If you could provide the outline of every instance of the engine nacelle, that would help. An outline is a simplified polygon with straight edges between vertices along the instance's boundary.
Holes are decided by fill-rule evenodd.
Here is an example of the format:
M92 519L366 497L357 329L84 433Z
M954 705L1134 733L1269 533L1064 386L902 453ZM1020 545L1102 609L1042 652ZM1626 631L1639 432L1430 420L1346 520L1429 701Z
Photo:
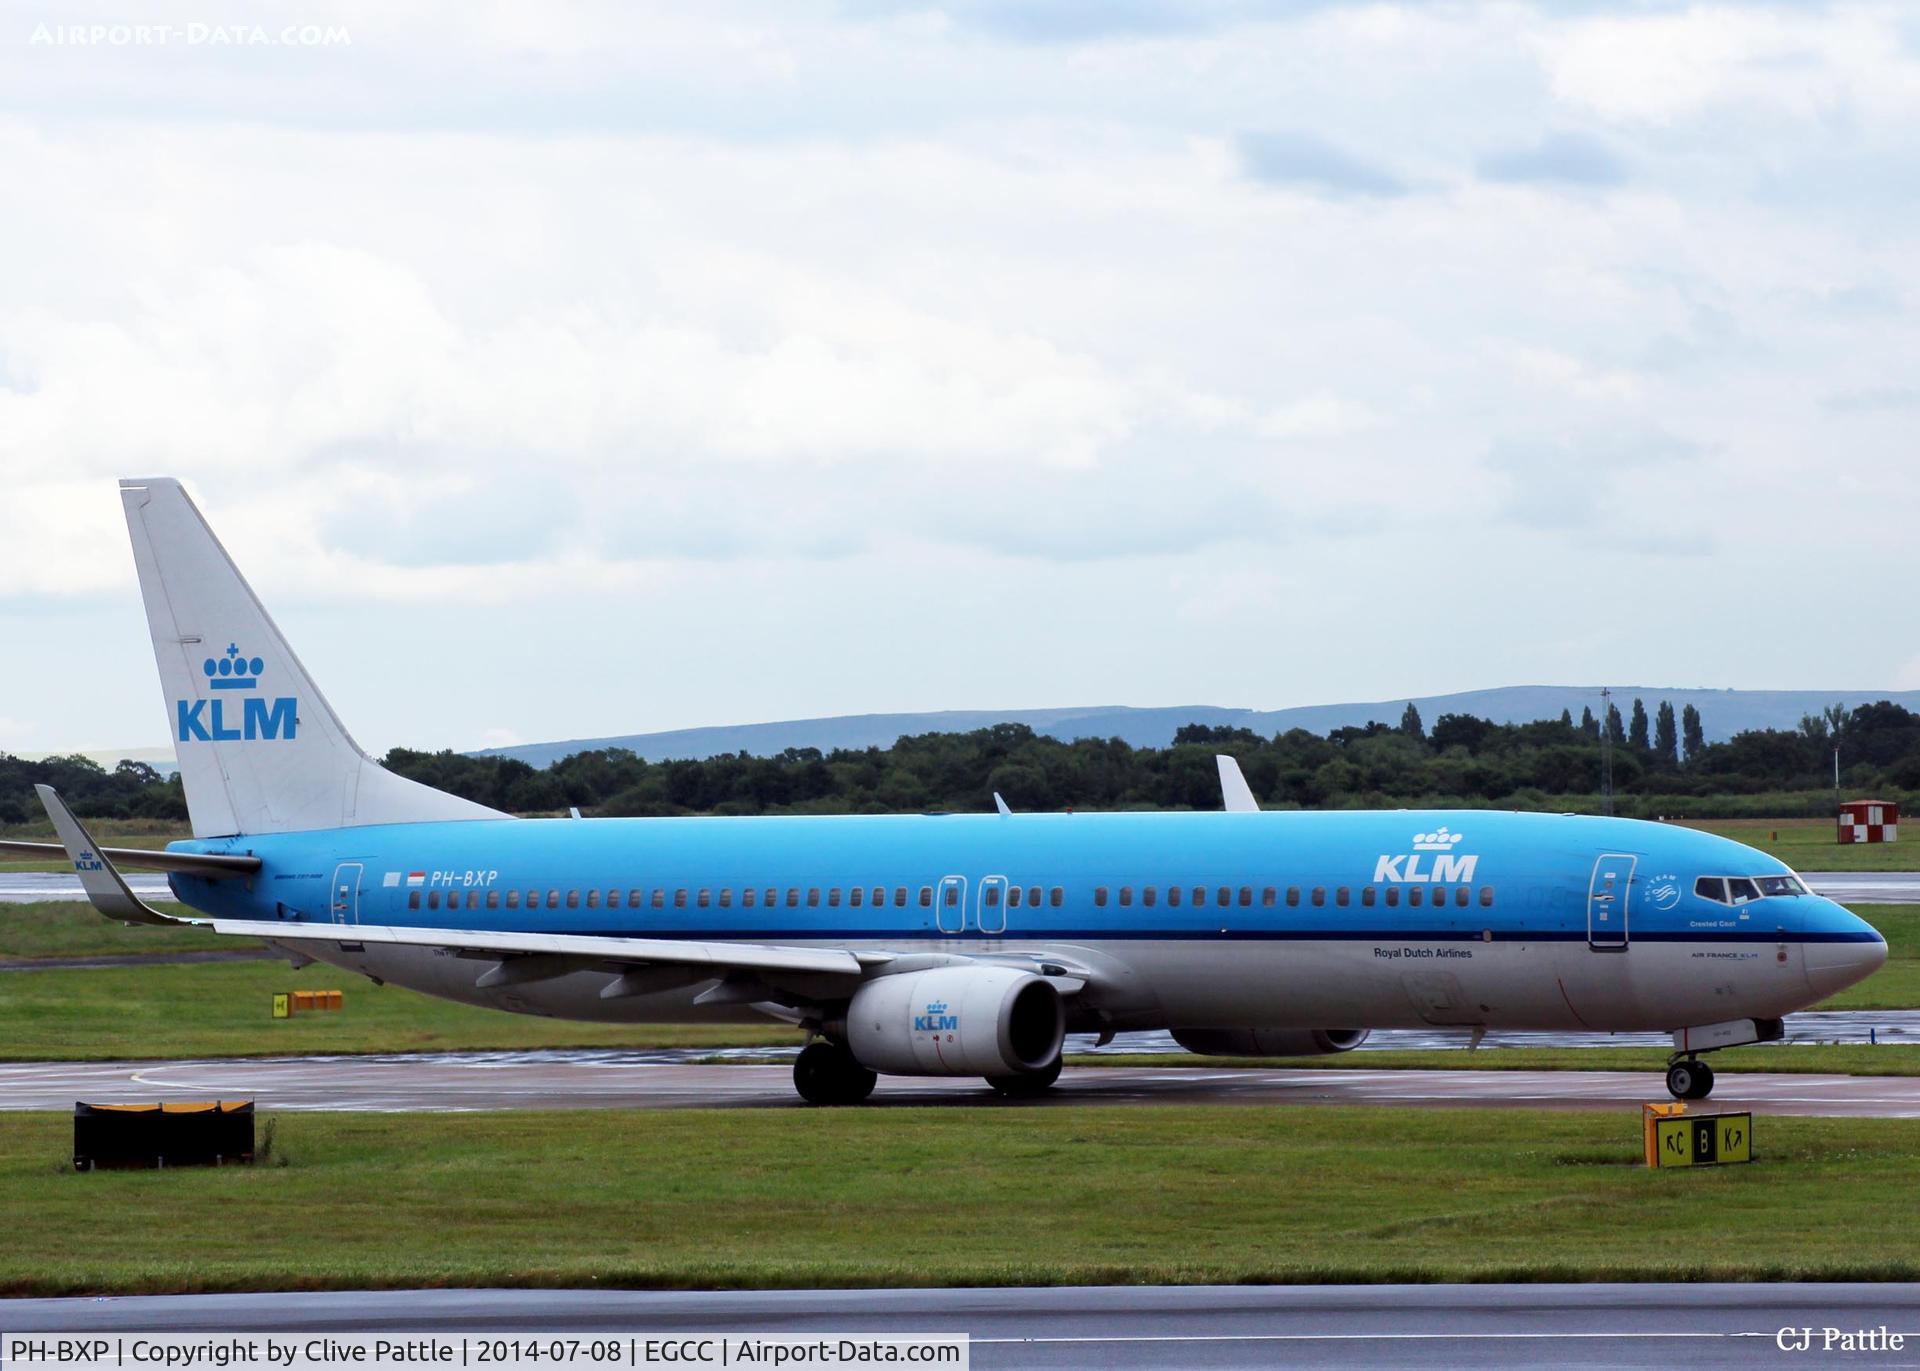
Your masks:
M980 965L946 967L879 977L861 986L851 1000L846 1017L846 1044L856 1059L866 1068L883 1074L959 1076L1018 1076L1047 1070L1060 1055L1066 1018L1058 990L1044 978L1015 968Z
M1369 1031L1365 1029L1308 1030L1241 1029L1175 1029L1171 1034L1179 1045L1193 1053L1214 1056L1290 1057L1322 1055L1351 1051L1367 1039Z

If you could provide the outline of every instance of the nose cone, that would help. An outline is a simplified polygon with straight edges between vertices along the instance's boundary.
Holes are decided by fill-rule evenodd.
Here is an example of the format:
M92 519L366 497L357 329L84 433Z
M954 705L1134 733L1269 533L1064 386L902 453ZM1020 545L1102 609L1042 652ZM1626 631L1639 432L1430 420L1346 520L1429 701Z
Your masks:
M1816 999L1825 999L1861 981L1879 969L1887 961L1888 949L1884 938L1866 922L1833 903L1809 918L1804 937L1805 974Z

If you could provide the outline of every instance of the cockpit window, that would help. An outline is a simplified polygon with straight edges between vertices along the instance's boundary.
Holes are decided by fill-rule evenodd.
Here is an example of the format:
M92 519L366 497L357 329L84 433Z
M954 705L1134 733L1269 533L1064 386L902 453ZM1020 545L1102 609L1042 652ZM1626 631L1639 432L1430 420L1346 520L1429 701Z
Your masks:
M1740 877L1732 877L1727 879L1731 903L1737 905L1755 900L1761 896L1753 880Z
M1763 896L1795 896L1807 893L1805 886L1795 877L1788 875L1763 876L1756 879Z
M1719 903L1727 903L1725 878L1714 876L1703 876L1696 879L1695 892L1697 897Z

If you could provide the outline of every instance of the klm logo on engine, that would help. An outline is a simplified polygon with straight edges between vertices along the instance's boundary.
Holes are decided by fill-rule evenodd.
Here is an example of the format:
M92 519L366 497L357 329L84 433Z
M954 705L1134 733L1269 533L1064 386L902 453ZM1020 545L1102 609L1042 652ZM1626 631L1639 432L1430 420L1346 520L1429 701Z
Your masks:
M1376 883L1471 883L1477 863L1477 855L1454 855L1453 850L1464 838L1443 826L1434 832L1413 835L1413 853L1379 856L1372 879Z
M944 1002L932 1002L927 1004L925 1014L914 1015L913 1026L915 1032L940 1032L957 1030L959 1026L958 1016L948 1012L948 1005Z
M210 699L176 701L176 741L255 741L294 740L298 728L296 697L269 698L251 693L239 698L218 693ZM236 644L230 643L222 656L205 658L202 666L210 690L216 692L257 692L264 669L263 658L244 656Z

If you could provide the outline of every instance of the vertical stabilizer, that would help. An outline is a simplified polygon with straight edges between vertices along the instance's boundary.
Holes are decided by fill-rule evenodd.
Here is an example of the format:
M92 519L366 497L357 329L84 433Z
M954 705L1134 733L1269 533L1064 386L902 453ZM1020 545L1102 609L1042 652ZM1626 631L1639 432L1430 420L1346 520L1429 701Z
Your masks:
M195 835L203 837L438 820L507 817L496 811L389 773L360 751L179 483L169 478L121 481L122 495L173 740Z

